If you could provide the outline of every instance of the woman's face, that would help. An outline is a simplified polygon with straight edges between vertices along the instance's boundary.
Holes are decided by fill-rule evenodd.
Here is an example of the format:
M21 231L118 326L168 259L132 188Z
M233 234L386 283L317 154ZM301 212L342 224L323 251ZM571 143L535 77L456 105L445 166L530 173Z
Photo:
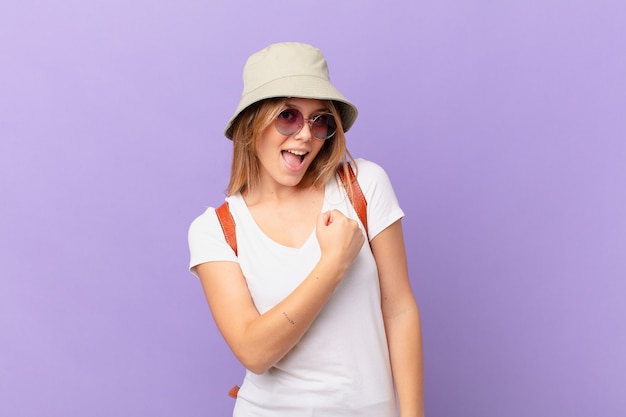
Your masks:
M277 186L292 187L299 184L313 161L324 144L324 140L317 139L312 136L309 123L305 121L301 130L289 136L284 135L277 131L274 120L262 133L256 144L256 153L259 163L260 185L273 188ZM318 114L330 112L322 101L313 99L289 98L280 110L295 109L302 113L305 119L309 119Z

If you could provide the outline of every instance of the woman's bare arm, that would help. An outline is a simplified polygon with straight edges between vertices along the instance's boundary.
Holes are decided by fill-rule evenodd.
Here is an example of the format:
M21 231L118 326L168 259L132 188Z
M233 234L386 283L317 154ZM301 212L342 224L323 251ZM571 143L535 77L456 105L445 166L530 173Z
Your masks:
M201 282L214 319L220 331L233 352L246 368L255 373L265 372L286 354L300 339L308 329L345 274L364 242L364 237L356 222L346 217L338 211L333 211L320 214L316 226L316 233L321 247L321 256L320 260L303 282L287 297L271 309L262 315L256 310L239 265L233 262L210 262L198 265L196 269Z
M370 243L376 260L379 275L381 290L381 303L390 354L391 366L398 397L401 417L420 417L424 415L423 394L423 361L421 331L419 310L410 285L401 221L399 220L378 234Z

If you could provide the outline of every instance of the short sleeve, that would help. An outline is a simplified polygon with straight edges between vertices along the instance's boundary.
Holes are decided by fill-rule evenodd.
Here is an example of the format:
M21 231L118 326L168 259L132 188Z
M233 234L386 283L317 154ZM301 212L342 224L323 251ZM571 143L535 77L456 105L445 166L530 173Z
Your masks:
M238 262L237 256L226 241L214 208L208 208L204 213L196 218L190 226L188 233L188 242L190 254L190 263L189 267L191 272L196 276L195 266L206 262L223 261L227 261Z
M378 234L398 220L404 217L404 213L399 204L397 197L387 174L383 168L375 163L364 159L356 159L357 171L357 177L359 184L363 191L367 202L367 214L369 239L371 240Z

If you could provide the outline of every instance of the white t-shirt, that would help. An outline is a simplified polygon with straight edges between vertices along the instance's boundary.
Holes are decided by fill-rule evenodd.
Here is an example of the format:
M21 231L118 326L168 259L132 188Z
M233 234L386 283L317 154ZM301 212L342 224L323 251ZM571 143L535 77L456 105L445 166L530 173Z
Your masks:
M265 373L259 375L247 371L235 405L234 417L338 417L342 416L365 417L389 417L398 416L380 301L380 290L376 265L369 245L364 244L359 254L341 282L309 329L293 349ZM238 258L227 244L213 208L209 208L193 222L189 230L190 268L195 273L195 266L204 262L219 261L231 261L239 263L256 307L262 315L293 291L308 275L320 259L320 248L314 231L301 248L285 247L270 239L256 224L240 193L226 198L237 227ZM404 215L385 171L373 162L357 159L358 180L367 201L367 214L370 240ZM339 181L330 181L326 186L322 211L337 209L347 216L360 222L355 211Z

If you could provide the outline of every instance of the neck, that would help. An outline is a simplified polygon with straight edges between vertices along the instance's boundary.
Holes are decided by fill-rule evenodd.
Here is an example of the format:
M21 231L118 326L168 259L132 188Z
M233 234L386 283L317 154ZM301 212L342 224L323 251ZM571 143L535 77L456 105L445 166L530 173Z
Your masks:
M308 180L306 184L304 180L296 186L284 186L274 183L272 185L259 183L254 187L248 189L243 195L244 198L248 206L257 205L267 203L273 204L297 200L312 193L319 191L320 187L313 187Z
M254 201L261 202L267 200L272 200L277 201L284 200L288 200L303 194L307 194L313 188L317 189L320 187L313 187L313 182L309 175L305 175L299 183L294 185L285 185L277 182L268 176L261 175L255 184L248 187L246 191L242 193L247 202Z

